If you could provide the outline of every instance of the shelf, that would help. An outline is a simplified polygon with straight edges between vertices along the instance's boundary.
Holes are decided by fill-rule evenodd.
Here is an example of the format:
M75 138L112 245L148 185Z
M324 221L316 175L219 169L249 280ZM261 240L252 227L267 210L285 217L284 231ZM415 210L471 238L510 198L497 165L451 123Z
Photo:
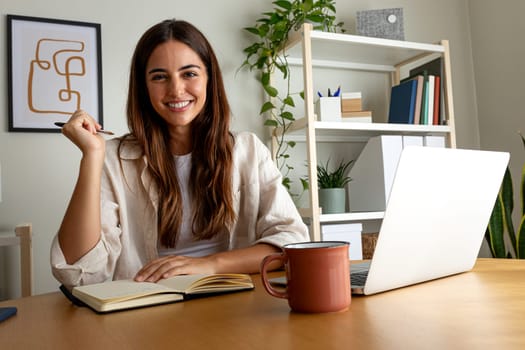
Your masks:
M349 213L327 214L320 214L319 217L321 223L327 223L342 222L357 221L380 220L384 218L384 211L379 211L377 212L355 212ZM303 219L307 219L311 218L312 214L311 210L308 208L298 208L299 212Z
M397 65L433 54L443 54L445 49L442 45L411 42L345 34L311 31L312 59L312 65L336 68L345 68L359 70L382 71L394 71ZM290 64L302 64L302 56L300 40L293 40L286 53Z
M451 132L450 127L445 125L438 126L434 125L392 124L394 123L365 123L343 122L321 122L315 121L314 126L316 136L349 137L370 137L387 134L416 135L444 135ZM296 139L298 135L304 136L304 132L300 132L307 127L306 118L300 118L293 123L287 133L287 137ZM281 135L282 129L280 128L275 130L274 135L276 136Z
M324 214L320 215L320 222L323 223L344 222L355 221L380 220L385 216L383 211L379 212L366 212L352 213L330 214Z
M443 40L436 44L419 43L362 36L314 31L311 24L304 24L301 30L292 34L289 39L283 53L289 64L302 66L305 117L296 120L286 128L286 140L305 142L310 186L308 207L313 208L319 207L316 166L317 162L317 144L333 142L364 143L374 136L385 135L445 136L446 147L456 147L450 65L449 44L447 40ZM402 74L413 66L417 66L441 56L443 64L442 78L444 109L447 125L424 125L381 123L327 122L320 121L315 114L314 102L315 96L313 67L336 69L358 70L374 74L378 72L389 76L392 84L399 83ZM313 240L321 240L320 228L322 224L339 222L368 221L369 225L384 219L384 212L357 212L337 214L321 214L319 210L301 209L301 216L310 223L310 235ZM275 139L283 136L283 128L274 129L272 146L276 144Z

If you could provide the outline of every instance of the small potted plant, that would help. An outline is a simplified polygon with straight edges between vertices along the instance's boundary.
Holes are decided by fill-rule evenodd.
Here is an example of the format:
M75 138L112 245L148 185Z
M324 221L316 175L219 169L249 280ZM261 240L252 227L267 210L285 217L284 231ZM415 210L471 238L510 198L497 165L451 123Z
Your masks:
M346 209L346 193L345 186L353 179L346 174L350 166L353 162L353 159L347 162L341 161L337 167L333 170L329 170L329 159L325 165L317 165L317 172L319 196L319 204L322 209L322 214L339 213L343 213Z

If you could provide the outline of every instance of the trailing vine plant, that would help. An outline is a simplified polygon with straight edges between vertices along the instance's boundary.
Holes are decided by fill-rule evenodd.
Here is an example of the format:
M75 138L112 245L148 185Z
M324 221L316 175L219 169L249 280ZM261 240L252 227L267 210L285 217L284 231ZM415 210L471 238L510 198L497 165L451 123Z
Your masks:
M291 185L290 173L294 168L287 163L290 157L289 152L295 145L294 141L286 140L285 135L295 118L291 110L295 107L295 97L305 98L303 92L292 92L290 86L290 71L285 50L285 46L290 33L299 29L304 22L312 23L314 29L333 32L339 31L344 32L342 28L343 22L336 23L336 9L334 0L279 0L273 2L274 6L273 12L264 12L254 26L243 29L256 36L255 42L243 50L247 57L240 68L247 67L258 72L258 78L267 97L260 109L260 113L265 119L264 124L274 132L276 128L282 128L282 133L277 137L275 161L283 176L283 184L290 193ZM277 73L281 75L286 87L283 91L279 91L271 82L272 75ZM301 178L303 190L308 188L308 182Z

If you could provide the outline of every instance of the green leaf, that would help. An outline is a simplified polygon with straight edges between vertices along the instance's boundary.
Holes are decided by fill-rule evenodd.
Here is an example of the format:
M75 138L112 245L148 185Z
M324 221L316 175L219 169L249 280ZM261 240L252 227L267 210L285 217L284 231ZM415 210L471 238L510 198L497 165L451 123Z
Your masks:
M294 148L296 146L296 142L294 141L288 141L287 143L289 147Z
M262 37L264 36L261 36L258 28L254 27L247 27L243 29L249 32L258 36Z
M261 108L260 113L261 114L262 114L274 108L276 108L275 107L272 102L268 101L266 102L265 102Z
M511 173L509 168L507 166L504 176L502 184L500 190L500 195L502 203L503 217L503 223L506 228L515 254L517 254L516 237L512 218L512 214L514 206L513 189Z
M302 186L303 190L308 190L309 188L309 183L307 179L301 178L300 179Z
M264 85L269 85L270 81L270 75L271 77L270 73L266 72L264 72L263 74L262 72L261 79L261 83Z
M523 216L522 216L520 224L518 228L517 235L517 258L521 259L525 259L525 215Z
M498 195L492 213L487 230L488 232L489 241L488 241L492 254L494 258L506 258L506 251L504 241L503 211L501 195Z
M295 107L294 101L292 97L291 96L287 96L283 101L283 103L289 106L294 107Z
M272 119L267 119L266 121L265 119L264 125L267 126L274 127L278 127L278 125L277 121L276 121Z
M289 177L283 177L282 182L283 186L289 191L291 188L290 183L291 185L291 181Z
M272 3L286 10L290 10L292 8L292 4L288 1L282 0L278 0L280 1L275 1Z
M263 87L267 94L272 97L276 97L278 94L278 90L275 88L269 85L268 85L263 86Z
M292 113L287 111L282 113L281 112L280 117L283 119L287 120L294 121L295 119Z

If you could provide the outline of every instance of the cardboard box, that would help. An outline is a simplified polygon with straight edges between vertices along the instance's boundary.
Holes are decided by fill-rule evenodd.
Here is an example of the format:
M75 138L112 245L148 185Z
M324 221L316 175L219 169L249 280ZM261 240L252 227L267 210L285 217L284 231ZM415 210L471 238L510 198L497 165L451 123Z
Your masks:
M352 93L343 93L341 97L341 110L343 113L346 112L355 112L362 111L362 101L361 92L356 92Z

